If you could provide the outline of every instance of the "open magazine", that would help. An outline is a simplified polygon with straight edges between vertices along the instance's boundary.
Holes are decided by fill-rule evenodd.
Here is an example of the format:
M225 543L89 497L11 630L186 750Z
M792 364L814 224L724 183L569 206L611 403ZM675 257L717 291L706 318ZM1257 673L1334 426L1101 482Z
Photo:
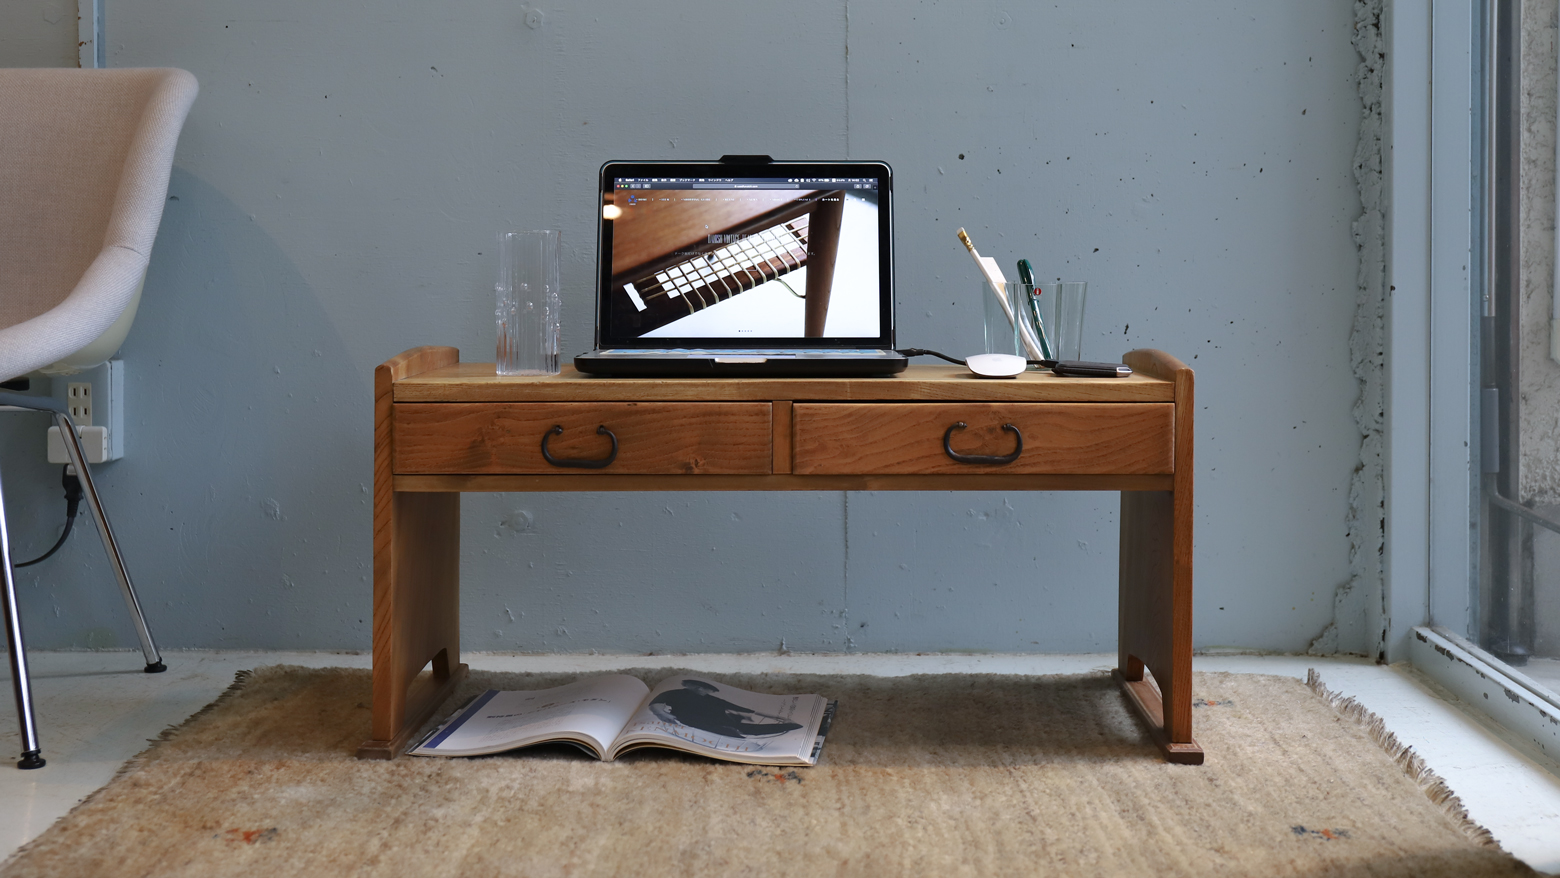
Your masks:
M532 691L486 690L423 738L410 754L429 756L481 756L542 743L571 743L607 762L641 747L664 747L733 762L769 765L815 765L837 704L818 695L772 695L750 692L689 675L664 679L653 690L635 676L604 674L552 689Z

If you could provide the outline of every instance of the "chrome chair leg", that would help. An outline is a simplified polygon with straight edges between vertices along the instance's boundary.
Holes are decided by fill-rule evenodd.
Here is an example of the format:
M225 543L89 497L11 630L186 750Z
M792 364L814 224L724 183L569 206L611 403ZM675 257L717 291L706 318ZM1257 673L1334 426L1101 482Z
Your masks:
M73 423L60 405L51 400L0 391L0 410L46 411L54 415L66 450L82 486L84 496L136 627L148 673L166 671L151 635L96 490ZM0 607L4 613L11 672L21 728L23 751L17 767L24 769L41 768L46 762L41 756L15 586L15 579L3 506L3 490L0 490L0 577L2 588Z
M126 605L131 614L141 645L147 673L159 673L166 670L147 625L117 544L91 478L89 469L74 426L67 414L57 410L54 414L68 455L82 484L84 498L93 516L106 553L116 576Z
M42 768L46 763L41 755L34 714L29 674L18 606L3 499L3 484L0 484L0 578L3 582L3 593L0 598L4 615L14 693L19 717L22 745L22 753L17 766L22 769Z

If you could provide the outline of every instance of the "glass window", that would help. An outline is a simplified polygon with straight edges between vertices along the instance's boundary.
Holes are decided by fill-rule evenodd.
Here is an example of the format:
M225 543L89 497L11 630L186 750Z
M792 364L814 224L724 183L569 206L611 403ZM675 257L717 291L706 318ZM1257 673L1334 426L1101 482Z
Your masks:
M1473 291L1479 311L1478 477L1476 602L1471 634L1482 648L1555 696L1560 690L1560 322L1555 319L1560 290L1556 282L1556 139L1557 60L1554 13L1524 15L1520 0L1491 0L1493 8L1486 19L1484 112L1483 167L1492 185L1483 188L1483 282Z

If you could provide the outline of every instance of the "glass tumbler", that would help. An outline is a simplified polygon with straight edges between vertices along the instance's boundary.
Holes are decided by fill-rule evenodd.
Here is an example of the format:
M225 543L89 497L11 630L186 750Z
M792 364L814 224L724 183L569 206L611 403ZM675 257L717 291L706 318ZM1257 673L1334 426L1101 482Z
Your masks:
M561 318L559 240L559 230L507 231L499 235L499 276L495 287L497 334L496 369L499 375L553 375L559 373Z
M1052 347L1053 357L1058 360L1082 360L1083 322L1088 282L1044 282L1034 285L1034 296L1031 300L1031 313L1039 318L1043 323Z

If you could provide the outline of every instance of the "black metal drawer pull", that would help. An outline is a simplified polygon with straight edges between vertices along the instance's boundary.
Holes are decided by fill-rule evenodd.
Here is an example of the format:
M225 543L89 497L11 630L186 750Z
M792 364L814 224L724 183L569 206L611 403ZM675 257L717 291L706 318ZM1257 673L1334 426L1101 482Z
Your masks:
M617 437L604 425L598 426L597 435L607 435L611 442L611 452L603 459L566 459L553 457L548 448L549 436L560 435L565 431L561 425L556 425L544 434L541 441L541 452L545 460L550 464L557 467L592 469L602 469L609 465L616 459L619 447Z
M967 423L960 421L947 428L943 438L944 449L949 458L960 463L980 465L1005 465L1017 461L1023 450L1023 437L1018 428L1011 423L1003 424L1001 429L1011 432L1016 438L1016 448L1010 455L969 455L956 452L951 448L950 439L955 430L966 429Z

